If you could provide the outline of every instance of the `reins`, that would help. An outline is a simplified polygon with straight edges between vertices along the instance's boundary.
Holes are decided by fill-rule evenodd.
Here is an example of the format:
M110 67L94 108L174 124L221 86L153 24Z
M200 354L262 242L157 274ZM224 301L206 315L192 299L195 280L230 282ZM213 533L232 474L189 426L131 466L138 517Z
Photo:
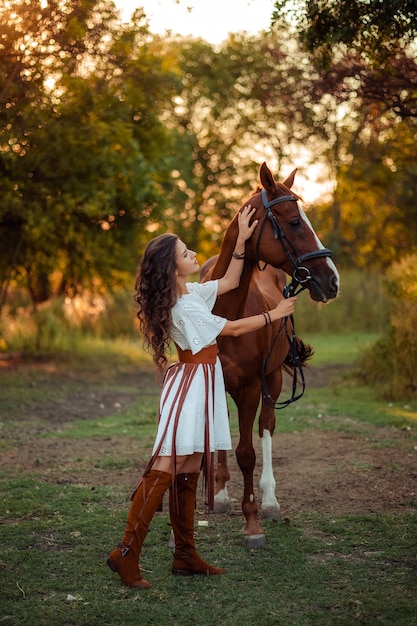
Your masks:
M281 321L277 333L273 339L267 354L263 361L263 366L261 375L262 393L263 398L273 409L282 409L301 398L305 391L305 377L300 357L298 351L293 314ZM306 261L317 258L332 257L330 249L324 248L303 254L299 254L295 247L288 239L283 229L271 209L275 204L291 201L297 202L297 198L292 195L284 195L269 201L265 189L261 189L262 201L266 213L259 229L255 248L256 262L259 271L265 271L267 264L260 268L259 248L261 235L267 218L271 224L275 239L279 241L285 254L293 267L292 280L282 291L285 298L296 295L306 288L308 281L312 280L319 287L309 269L302 264ZM269 392L266 380L266 370L272 353L280 334L284 329L289 343L289 353L291 353L293 371L292 394L290 398L284 401L276 402L272 397ZM297 393L299 378L302 386L301 392ZM288 319L291 323L291 335L288 329Z
M281 321L280 326L277 333L273 339L267 355L264 359L261 375L262 395L265 402L271 407L275 409L281 409L285 408L290 404L300 399L304 393L306 388L304 372L297 348L297 344L295 332L293 314ZM286 400L278 402L273 399L269 392L266 380L266 370L268 362L280 334L284 328L292 356L293 371L292 378L292 396ZM297 395L297 389L299 381L298 374L300 377L300 381L302 386L301 391ZM291 336L287 328L289 318L292 325Z

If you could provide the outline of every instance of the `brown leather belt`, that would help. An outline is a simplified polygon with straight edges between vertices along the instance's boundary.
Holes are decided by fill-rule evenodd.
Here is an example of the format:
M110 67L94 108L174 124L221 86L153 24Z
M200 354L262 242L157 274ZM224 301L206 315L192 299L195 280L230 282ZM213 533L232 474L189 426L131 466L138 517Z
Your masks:
M176 345L179 361L183 363L200 364L216 364L218 349L217 344L216 344L205 347L197 353L193 354L191 350L182 350Z

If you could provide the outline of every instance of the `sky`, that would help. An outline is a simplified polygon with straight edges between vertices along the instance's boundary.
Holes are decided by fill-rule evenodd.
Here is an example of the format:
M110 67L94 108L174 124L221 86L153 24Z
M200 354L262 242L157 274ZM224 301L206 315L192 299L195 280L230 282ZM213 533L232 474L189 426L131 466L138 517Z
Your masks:
M135 8L142 6L150 22L150 31L161 34L167 30L184 35L190 35L201 37L210 43L217 44L226 39L229 33L244 31L253 34L269 28L275 0L114 0L116 4L122 12L124 18L128 19Z

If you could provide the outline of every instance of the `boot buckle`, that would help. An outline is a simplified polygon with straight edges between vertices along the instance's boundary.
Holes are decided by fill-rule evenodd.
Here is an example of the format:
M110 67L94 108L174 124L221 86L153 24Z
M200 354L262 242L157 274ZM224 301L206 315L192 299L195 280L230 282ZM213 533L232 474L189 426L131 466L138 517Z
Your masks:
M122 542L118 545L118 547L121 553L122 557L125 557L128 553L130 551L130 547L129 546L125 546Z

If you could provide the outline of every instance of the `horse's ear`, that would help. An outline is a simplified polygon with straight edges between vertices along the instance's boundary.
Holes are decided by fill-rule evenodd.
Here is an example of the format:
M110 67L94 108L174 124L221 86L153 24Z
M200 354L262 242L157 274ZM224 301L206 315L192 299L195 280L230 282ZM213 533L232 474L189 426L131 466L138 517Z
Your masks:
M294 182L295 175L297 171L297 168L293 170L293 171L283 183L286 187L291 188Z
M260 167L259 173L260 181L262 185L266 191L272 194L276 191L276 185L273 177L271 172L265 162L263 162Z

